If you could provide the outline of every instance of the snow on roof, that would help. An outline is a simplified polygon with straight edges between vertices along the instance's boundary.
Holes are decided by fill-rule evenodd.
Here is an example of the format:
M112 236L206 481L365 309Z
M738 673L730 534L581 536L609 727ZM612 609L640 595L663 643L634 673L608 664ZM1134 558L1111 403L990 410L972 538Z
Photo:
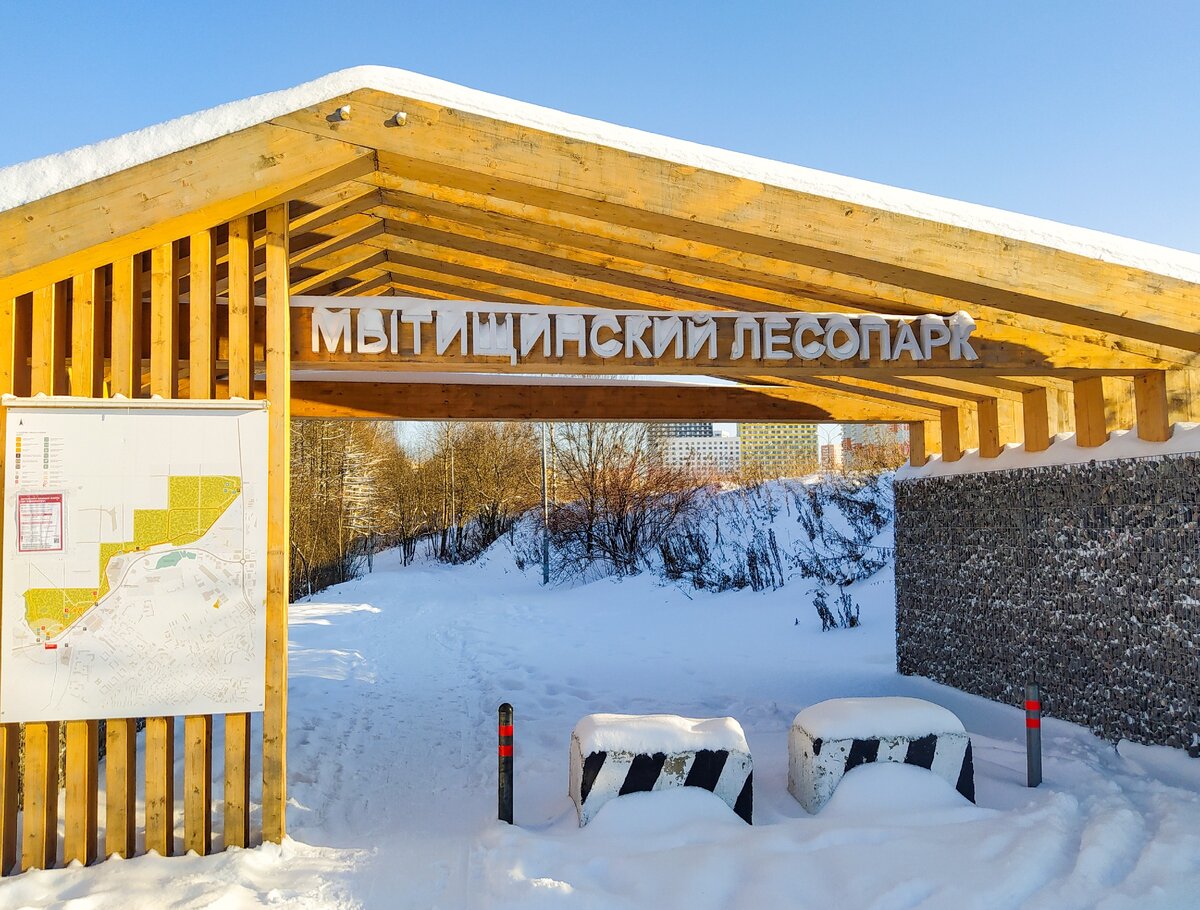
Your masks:
M699 719L667 714L642 715L592 714L581 719L575 727L572 736L579 743L581 752L585 756L594 752L624 751L636 754L662 752L672 754L703 749L738 751L749 754L749 749L743 730L738 721L731 717Z
M362 66L342 70L293 88L236 101L87 146L0 169L0 212L360 89L372 89L613 148L788 189L1030 242L1093 258L1200 283L1200 255L983 206L953 200L649 133L501 97L400 69L377 66Z
M1200 453L1200 424L1180 422L1174 425L1172 437L1164 442L1151 442L1138 438L1136 429L1111 431L1108 441L1097 447L1081 447L1075 443L1075 434L1057 434L1048 449L1038 452L1026 452L1022 444L1009 444L996 457L981 457L977 449L969 450L957 461L945 462L940 455L931 456L925 465L915 468L906 464L897 470L895 480L900 481L1057 465L1082 464L1124 459Z
M825 740L862 739L890 736L921 737L934 733L964 733L963 724L955 714L942 706L920 699L908 697L861 697L830 699L808 707L797 714L793 722L793 727L800 727L812 737Z

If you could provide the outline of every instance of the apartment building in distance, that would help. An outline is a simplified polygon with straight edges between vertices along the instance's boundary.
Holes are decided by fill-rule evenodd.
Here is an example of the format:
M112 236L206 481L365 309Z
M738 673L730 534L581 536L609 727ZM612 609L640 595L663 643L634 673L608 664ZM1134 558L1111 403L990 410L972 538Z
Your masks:
M773 476L796 476L814 472L818 466L818 427L813 424L781 423L742 423L738 425L741 453L741 462L743 467Z

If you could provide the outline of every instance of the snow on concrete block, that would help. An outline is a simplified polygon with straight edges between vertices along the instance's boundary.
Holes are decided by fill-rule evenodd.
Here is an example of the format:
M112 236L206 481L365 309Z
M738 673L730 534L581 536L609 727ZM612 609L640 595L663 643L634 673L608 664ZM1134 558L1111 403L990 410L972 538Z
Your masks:
M580 826L586 825L607 801L624 794L690 786L709 790L722 799L748 824L752 823L752 759L741 725L733 717L697 719L671 715L636 715L594 714L582 718L573 730L571 742L569 792L578 812Z
M817 813L828 800L847 771L867 762L898 762L926 768L946 780L968 799L974 801L973 763L970 740L959 718L945 708L920 699L901 697L831 699L806 708L794 718L789 737L789 792L811 813Z

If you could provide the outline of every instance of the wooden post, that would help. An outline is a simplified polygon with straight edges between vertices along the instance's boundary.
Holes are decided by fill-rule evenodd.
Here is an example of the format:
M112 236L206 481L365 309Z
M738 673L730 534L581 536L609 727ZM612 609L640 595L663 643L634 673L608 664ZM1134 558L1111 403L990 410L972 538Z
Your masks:
M248 713L225 714L225 759L223 829L225 847L246 847L250 845L250 791L251 718Z
M0 875L7 875L16 864L17 844L19 725L15 724L0 725ZM7 297L0 300L0 394L15 391L17 373L24 371L24 357L17 358L22 348L18 315L22 303L16 298ZM5 475L6 410L0 407L0 479ZM0 521L0 553L3 545L3 523Z
M207 715L187 716L185 724L184 809L185 828L184 833L184 849L193 851L200 855L207 855L211 850L211 837L212 717Z
M123 258L113 263L112 282L111 347L112 355L111 370L112 393L136 398L141 392L141 313L142 309L141 276L141 253L130 257Z
M925 465L929 459L926 451L925 422L915 421L908 424L910 457L909 462L910 466L915 468Z
M1108 439L1103 378L1098 376L1073 381L1074 410L1076 429L1076 444L1082 447L1094 447L1102 445Z
M960 425L961 419L961 408L952 406L941 408L940 413L942 456L944 462L955 462L961 459L963 452L961 441Z
M106 752L105 756L106 782L105 856L117 855L127 859L136 853L136 722L133 718L109 719L106 723Z
M979 447L980 456L986 458L995 458L1001 453L1001 442L999 422L998 402L997 398L987 397L979 400L977 404Z
M66 792L64 838L64 863L76 860L85 866L95 861L97 853L98 769L98 722L94 720L66 722L66 755L65 772Z
M171 856L174 852L174 717L152 717L146 719L145 738L145 843L147 851L154 850L163 856Z
M288 606L289 584L289 515L290 349L289 224L286 204L268 208L266 219L266 388L269 405L269 445L267 563L266 693L263 726L263 839L280 843L286 834L286 755Z
M1135 376L1134 387L1137 435L1140 439L1157 442L1168 441L1171 437L1173 428L1171 423L1165 371L1152 371Z
M22 827L23 837L21 856L21 870L52 868L57 858L59 726L58 722L25 723L24 790Z
M1027 452L1035 452L1044 451L1050 447L1051 440L1048 405L1048 390L1044 386L1022 392L1022 407L1025 442L1024 447Z

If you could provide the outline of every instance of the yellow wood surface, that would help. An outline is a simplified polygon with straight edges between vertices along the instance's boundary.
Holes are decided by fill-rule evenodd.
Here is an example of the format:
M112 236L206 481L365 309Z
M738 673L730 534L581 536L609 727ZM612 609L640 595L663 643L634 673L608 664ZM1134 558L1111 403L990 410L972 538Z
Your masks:
M77 861L84 865L94 862L97 856L98 774L98 722L94 720L66 722L65 813L63 856L64 863Z
M56 863L58 846L58 816L59 788L58 783L60 726L58 722L33 722L24 724L24 760L22 822L22 845L20 861L22 870L52 868Z
M1136 409L1136 425L1139 438L1154 442L1162 442L1171 438L1172 428L1167 390L1166 374L1160 370L1142 374L1134 378L1134 389Z
M286 206L276 206L267 210L266 367L266 393L269 401L266 658L266 693L263 723L263 836L266 841L281 842L286 833L287 620L289 585L289 517L290 347L291 343L288 265L289 224Z
M216 344L215 319L215 272L213 231L205 229L194 233L190 236L188 269L189 283L189 394L192 399L208 399L214 396Z
M186 716L184 735L184 851L191 850L200 855L207 855L211 850L212 816L212 717L208 715Z
M18 780L19 728L17 724L0 724L0 875L6 875L14 869L17 853Z
M913 467L919 467L925 465L928 461L928 456L926 451L925 430L925 423L921 421L908 422L909 442L909 464Z
M963 453L962 432L963 408L951 406L942 409L940 417L942 456L944 462L955 462L961 459Z
M224 798L223 819L223 838L225 846L250 847L250 765L251 743L251 718L248 713L225 714Z
M108 719L106 726L106 743L105 766L106 780L105 803L105 856L118 855L127 859L136 853L136 722L133 718Z
M131 397L139 397L141 390L141 370L142 356L141 333L142 293L142 254L121 257L112 264L111 347L111 381L113 393Z
M1108 433L1106 420L1104 386L1101 376L1073 381L1073 385L1076 443L1082 447L1096 447L1107 441Z
M997 398L982 398L977 403L979 450L981 457L990 458L998 456L1001 451L1001 438Z
M1051 445L1048 406L1048 389L1044 387L1036 387L1022 393L1022 407L1024 434L1024 445L1027 452L1045 451Z
M175 262L173 244L169 242L153 248L151 256L151 331L150 346L151 394L173 399L176 395L178 376L178 308L174 269Z
M249 398L253 374L253 331L254 301L252 256L253 226L250 217L236 219L229 223L228 356L228 371L231 397Z
M145 843L147 851L154 850L162 856L171 856L174 852L175 799L174 792L174 717L153 717L146 719L145 736Z

